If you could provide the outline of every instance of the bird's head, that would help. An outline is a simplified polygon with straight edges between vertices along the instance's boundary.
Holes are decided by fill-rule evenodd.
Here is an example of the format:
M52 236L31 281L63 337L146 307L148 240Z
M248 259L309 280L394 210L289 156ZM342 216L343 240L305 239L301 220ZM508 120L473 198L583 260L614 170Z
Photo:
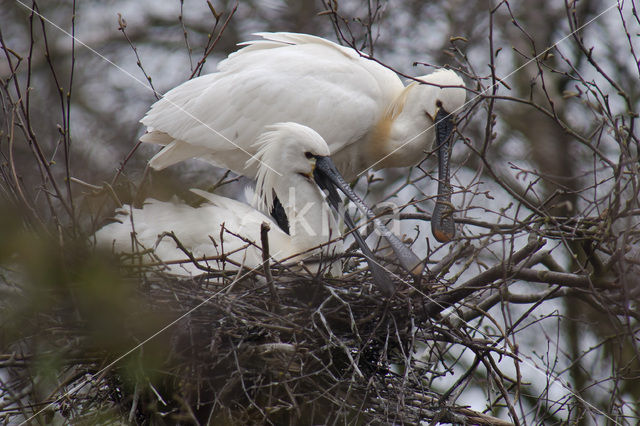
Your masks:
M441 69L427 75L416 78L427 84L417 84L413 90L417 90L421 93L418 98L421 100L422 108L425 114L433 121L438 113L441 109L450 114L455 114L459 112L464 105L466 98L466 92L464 88L464 83L461 77L452 70Z
M255 155L247 161L247 166L258 163L256 194L259 207L269 212L273 202L273 189L281 182L287 182L296 176L302 176L312 181L316 158L329 156L330 152L325 140L314 130L306 126L291 122L287 122L266 126L263 133L259 136L255 144L258 149Z

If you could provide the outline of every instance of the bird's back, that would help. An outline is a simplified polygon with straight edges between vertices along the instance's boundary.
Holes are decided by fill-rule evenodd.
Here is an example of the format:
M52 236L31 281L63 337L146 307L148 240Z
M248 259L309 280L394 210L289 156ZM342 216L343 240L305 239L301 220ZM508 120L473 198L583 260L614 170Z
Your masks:
M298 241L285 233L269 218L259 211L244 203L197 189L191 190L206 200L204 204L194 207L178 200L166 201L147 199L142 208L134 208L127 205L118 211L116 217L117 221L103 227L94 234L97 246L119 253L140 253L144 263L167 262L171 273L181 275L196 275L204 272L189 261L187 256L170 236L159 238L162 234L172 232L183 246L198 260L223 255L235 263L216 260L201 261L202 265L215 269L237 269L237 263L249 268L259 267L262 263L261 238L261 225L265 222L271 226L268 235L273 257L279 260L290 259L293 255L304 252L321 242ZM342 252L342 244L338 242L323 250L327 253ZM334 275L338 275L342 269L339 261L330 269ZM297 260L302 260L313 253L307 252ZM135 230L135 239L131 236ZM172 261L184 261L178 264Z
M164 232L173 232L183 246L189 250L196 259L229 254L228 258L251 267L261 264L261 253L259 248L249 245L243 239L226 232L221 232L221 228L242 236L259 244L260 227L262 222L269 221L267 217L244 203L207 193L209 202L196 207L190 206L180 201L161 201L148 198L141 209L126 206L118 211L117 221L102 228L95 234L97 245L121 253L143 252L153 248L153 255L145 255L145 262L153 261L156 257L164 262L187 259L186 255L169 236L158 239ZM172 273L184 275L203 273L192 262L187 261L180 265L169 265ZM213 260L208 262L208 266L221 269L225 266ZM272 234L272 238L278 238L278 234L287 235L276 229ZM135 229L135 242L132 242L132 233ZM247 250L237 251L247 245ZM234 268L231 264L225 268Z
M335 154L365 137L389 104L404 87L395 73L370 60L360 57L356 52L315 36L289 33L259 33L264 39L245 43L244 47L220 63L217 72L188 81L170 91L156 103L141 121L151 132L143 137L143 141L168 145L149 162L157 170L191 157L202 158L217 166L231 169L240 174L255 177L255 169L245 169L245 163L256 150L252 145L265 126L278 122L292 121L314 128L327 142L340 168L341 158Z

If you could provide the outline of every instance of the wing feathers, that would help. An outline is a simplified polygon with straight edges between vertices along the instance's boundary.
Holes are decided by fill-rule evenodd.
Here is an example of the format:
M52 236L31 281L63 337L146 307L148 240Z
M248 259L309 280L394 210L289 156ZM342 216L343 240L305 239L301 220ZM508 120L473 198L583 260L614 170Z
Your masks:
M167 134L163 132L159 131L150 131L141 136L139 140L146 143L151 143L161 145L167 145L172 142L174 138Z
M313 128L327 141L333 155L351 144L358 143L376 123L404 85L392 71L361 57L353 50L315 36L291 33L257 33L263 39L242 43L244 47L220 63L217 72L188 81L170 91L159 101L155 103L141 121L151 131L140 140L167 146L150 161L153 168L160 169L192 157L198 156L215 165L227 168L252 178L258 170L244 168L245 163L255 151L253 144L266 126L278 122L296 122Z
M168 144L159 152L150 159L148 163L154 170L162 170L165 168L182 161L207 154L209 150L203 147L192 145L182 141L170 139L173 141Z

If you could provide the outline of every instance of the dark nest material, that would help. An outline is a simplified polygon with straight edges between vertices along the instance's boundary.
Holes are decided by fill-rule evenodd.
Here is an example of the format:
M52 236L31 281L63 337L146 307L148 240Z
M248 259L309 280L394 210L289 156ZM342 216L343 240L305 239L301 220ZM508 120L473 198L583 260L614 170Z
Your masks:
M391 300L385 300L371 283L367 272L359 269L337 280L274 267L267 271L213 273L195 280L182 280L157 272L128 276L123 285L138 288L124 307L78 307L84 296L67 288L51 303L57 307L27 320L36 322L41 333L32 330L29 338L16 339L0 360L1 381L0 418L9 423L31 419L87 423L127 422L137 424L320 424L415 423L425 421L477 424L510 424L491 416L455 405L451 394L460 390L450 381L446 395L434 392L433 382L450 373L442 362L451 343L463 344L479 355L496 348L467 336L464 332L433 320L439 313L428 309L429 301L446 291L432 279L424 278L420 284L407 276L394 275L398 291Z

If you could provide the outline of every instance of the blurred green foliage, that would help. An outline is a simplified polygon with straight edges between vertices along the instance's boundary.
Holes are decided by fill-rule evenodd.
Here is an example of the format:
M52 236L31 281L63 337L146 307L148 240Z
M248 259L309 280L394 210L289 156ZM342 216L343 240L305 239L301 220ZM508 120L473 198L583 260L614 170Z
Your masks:
M93 375L100 372L112 362L118 360L107 372L114 373L120 386L133 390L137 382L154 383L169 351L169 335L165 333L145 341L171 321L166 310L148 303L140 287L146 281L138 277L126 277L111 254L94 249L86 241L58 241L51 237L54 233L34 229L23 222L22 212L7 206L1 206L0 223L0 355L12 355L28 360L24 385L33 384L32 400L46 402L67 379L72 384L72 378L80 379L87 373ZM122 359L119 358L144 342L144 344Z

